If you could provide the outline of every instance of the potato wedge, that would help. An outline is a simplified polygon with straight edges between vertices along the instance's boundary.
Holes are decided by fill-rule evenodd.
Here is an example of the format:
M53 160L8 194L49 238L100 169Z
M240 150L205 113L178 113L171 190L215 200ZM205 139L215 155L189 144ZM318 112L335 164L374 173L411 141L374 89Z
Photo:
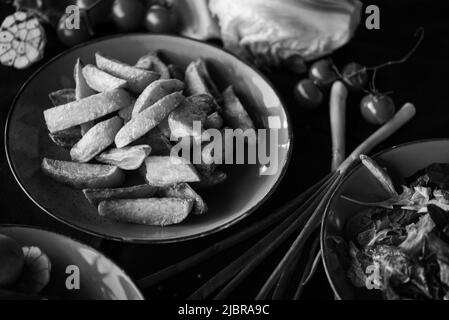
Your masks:
M166 64L158 57L157 53L151 52L146 55L141 57L137 62L135 66L135 67L156 72L160 75L160 79L170 79L170 73L168 68Z
M116 89L114 90L97 94L78 101L75 101L70 103L45 110L44 115L47 126L50 132L52 133L76 126L102 117L126 107L130 105L133 98L124 89Z
M167 198L150 198L148 199L138 199L114 200L104 201L99 204L98 208L100 216L121 222L126 222L154 226L166 226L180 223L186 219L193 207L193 200L189 199Z
M217 101L217 102L221 102L222 98L219 91L216 86L209 73L208 69L204 60L200 58L200 59L196 60L194 63L199 74L202 78L207 87L207 88L210 93Z
M170 94L180 91L184 90L184 83L178 80L172 79L167 79L163 80L159 80L155 81L148 86L137 99L132 112L132 117L134 117L141 112L151 106L157 102L161 99Z
M169 115L168 122L172 135L177 138L181 138L190 136L195 137L200 137L202 133L202 129L198 132L194 132L194 121L199 121L203 125L209 114L215 111L215 104L213 98L205 94L192 96L185 99L182 104Z
M65 148L70 147L70 148L80 140L82 136L82 132L79 126L48 134L55 144L61 147ZM49 97L55 107L61 105L72 102L76 100L76 93L75 89L62 89L49 94Z
M132 113L134 106L134 104L132 104L127 107L122 109L118 112L118 115L123 119L124 123L126 123L130 121L132 117Z
M224 121L220 114L216 111L208 116L205 121L204 124L204 128L207 129L211 128L220 130L221 129L223 128Z
M145 160L145 164L142 168L142 172L147 180L148 184L155 186L165 186L185 182L194 182L201 181L197 171L191 163L185 159L180 157L162 156L150 156Z
M179 106L184 99L184 96L178 91L163 98L153 105L140 113L130 121L120 130L116 136L115 141L117 147L121 148L126 146L132 142L138 139L155 127L175 109Z
M126 80L116 77L100 69L93 65L89 64L84 66L82 70L83 75L90 88L98 92L103 92L108 91L119 88L125 88L128 84Z
M158 126L158 128L163 135L169 139L171 138L171 131L168 122L168 117L165 118L165 119L161 121L161 122Z
M170 155L170 150L171 152L172 145L166 136L163 135L159 128L154 128L149 132L135 142L137 144L145 144L149 145L152 149L151 151L151 155L160 156L166 156Z
M219 170L214 170L216 171L201 171L201 175L200 180L199 182L192 183L191 186L195 189L205 189L213 187L223 183L227 180L227 175L226 173Z
M70 89L63 89L53 92L48 95L50 99L54 106L57 106L66 104L72 102L76 100L76 96L75 89L68 88Z
M196 61L190 63L186 70L185 75L185 79L187 90L188 95L194 95L207 94L211 96L215 99L220 102L221 101L221 97L217 88L210 76L205 63L201 58Z
M124 182L125 176L122 170L114 166L106 165L88 164L56 160L44 158L41 165L41 168L44 174L59 182L79 189L92 188L113 188L121 186Z
M131 66L119 61L109 57L104 56L100 53L95 53L96 60L96 64L98 68L118 78L126 80L128 84L128 88L135 93L139 94L149 85L153 82L160 78L158 73Z
M116 116L112 118L101 122L97 124L88 131L79 142L74 145L70 152L72 160L78 162L88 162L112 144L113 145L115 136L122 126L124 121L120 117Z
M83 192L85 196L91 204L97 208L99 203L106 200L129 199L140 199L149 198L153 196L158 192L158 188L145 184L141 185L123 188L107 189L84 189Z
M184 81L184 75L185 73L183 69L179 66L174 64L171 64L167 66L170 74L170 78L175 79L177 79L181 81Z
M82 69L84 66L81 60L77 59L74 70L75 88L75 94L76 100L80 100L96 94L94 90L90 88L82 73ZM94 122L90 121L81 125L81 134L84 135L88 130L94 126Z
M234 129L242 129L243 131L251 129L255 130L255 126L253 122L245 109L233 90L232 86L230 86L222 93L223 99L223 116L226 123Z
M207 94L211 96L213 96L212 95L208 88L206 83L202 77L195 63L196 62L191 62L188 66L186 70L185 75L186 90L188 95L196 95Z
M118 167L123 170L135 170L141 167L144 161L151 151L151 147L148 145L138 145L134 146L131 146L120 149L114 148L106 151L96 157L96 160L101 163L107 164L114 165Z
M202 198L186 183L180 183L180 184L164 187L159 187L158 195L162 197L169 197L185 199L190 199L194 200L194 204L191 213L195 215L200 215L204 214L208 211L208 207Z
M70 128L60 131L53 133L49 133L50 138L52 139L55 144L61 147L68 148L70 148L78 142L82 137L81 130L79 126L78 126Z
M76 100L80 100L90 96L96 94L96 90L95 92L92 88L91 89L87 82L83 75L82 70L84 67L84 65L80 59L78 58L74 68L75 90L75 94Z

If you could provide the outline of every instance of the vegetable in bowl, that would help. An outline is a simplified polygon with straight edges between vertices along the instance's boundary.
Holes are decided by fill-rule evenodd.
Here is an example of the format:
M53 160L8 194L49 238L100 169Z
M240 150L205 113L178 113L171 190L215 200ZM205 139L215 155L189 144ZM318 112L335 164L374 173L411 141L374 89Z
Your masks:
M377 296L390 300L405 299L449 299L449 291L449 163L434 163L422 169L404 181L401 192L397 192L392 179L378 164L368 157L363 157L362 161L379 182L384 190L391 196L387 200L375 202L366 202L353 199L345 195L344 199L365 206L362 210L347 220L344 228L348 253L350 258L346 274L355 287L374 290Z

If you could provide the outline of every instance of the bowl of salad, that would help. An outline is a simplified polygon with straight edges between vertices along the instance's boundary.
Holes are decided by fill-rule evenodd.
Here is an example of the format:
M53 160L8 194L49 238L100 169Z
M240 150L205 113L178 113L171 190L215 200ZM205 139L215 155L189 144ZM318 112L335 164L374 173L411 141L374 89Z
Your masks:
M350 172L331 199L322 223L321 238L323 261L328 279L336 297L340 299L435 300L449 300L449 139L439 139L414 142L391 148L378 154L372 158L361 156L362 163Z

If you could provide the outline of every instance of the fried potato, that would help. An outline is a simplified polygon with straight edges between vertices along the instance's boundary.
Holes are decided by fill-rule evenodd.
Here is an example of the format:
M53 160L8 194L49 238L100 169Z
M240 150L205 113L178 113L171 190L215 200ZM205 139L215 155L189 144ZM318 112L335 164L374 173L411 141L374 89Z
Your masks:
M148 184L155 186L165 186L185 182L193 182L200 181L200 178L196 170L192 164L184 158L167 156L150 156L145 160L145 164L142 168L142 172L147 180Z
M117 147L121 148L126 146L132 142L138 139L155 127L174 110L179 106L184 99L184 96L178 91L163 98L150 107L141 112L130 121L120 130L116 136L115 141Z
M179 184L165 187L160 187L158 193L159 196L164 197L169 197L185 199L190 199L194 200L194 204L191 213L195 215L200 215L205 214L208 210L207 206L203 199L186 183Z
M99 203L105 200L130 199L150 198L155 195L159 188L145 184L141 185L123 188L109 189L84 189L83 192L85 196L91 204L97 208Z
M194 62L195 66L206 85L208 90L213 97L219 102L221 102L221 97L220 93L210 75L205 62L204 60L200 58Z
M148 86L137 99L132 112L132 117L134 117L141 112L154 104L164 97L170 94L180 91L184 90L184 82L174 79L164 79L155 81Z
M112 144L117 133L123 125L123 120L117 116L101 122L97 124L88 131L79 142L74 145L70 152L71 157L73 161L82 162L88 162Z
M224 122L223 119L219 113L220 112L214 112L207 117L204 124L205 129L207 129L211 128L220 130L223 126Z
M65 148L70 147L70 148L80 140L82 136L82 132L79 126L48 134L49 136L55 144L61 147ZM55 107L61 105L66 104L72 102L76 100L76 96L75 89L62 89L49 94L49 97Z
M90 96L96 94L96 92L91 88L90 87L87 82L83 75L82 70L84 66L84 65L80 59L77 59L77 61L74 68L75 90L75 94L76 100L80 100L82 99Z
M114 90L97 94L78 101L76 101L49 109L44 111L44 115L47 126L50 132L52 133L76 126L102 117L126 107L130 105L133 99L124 89L116 89Z
M99 53L95 53L96 60L96 64L98 68L112 75L122 79L126 80L128 84L128 88L135 93L139 94L149 85L161 77L155 72L144 70L140 68L131 66L117 60L113 59L109 57L106 57Z
M201 174L200 181L198 182L192 183L192 187L195 189L203 189L210 188L223 183L227 180L227 175L226 173L219 170L214 170L216 171L202 171Z
M103 92L108 91L119 88L125 88L128 84L126 80L116 77L100 69L93 65L89 64L84 66L82 70L83 75L90 88L98 92Z
M170 72L166 64L158 57L157 53L151 52L146 55L141 57L137 62L135 66L135 67L147 70L151 70L158 73L160 75L160 79L170 79Z
M201 178L204 175L209 175L213 173L216 169L218 165L214 163L208 164L203 163L199 164L196 164L194 165L198 172Z
M56 145L62 147L66 148L70 148L78 142L82 137L81 130L79 126L78 126L60 131L53 133L49 133L50 138L51 138Z
M76 100L80 100L93 95L97 93L94 90L90 88L82 73L82 69L84 66L81 60L78 58L74 68L75 90L75 94ZM88 130L94 126L93 121L81 124L81 134L84 135Z
M157 156L166 156L170 155L172 145L166 136L165 137L159 128L154 128L149 132L135 142L137 144L145 144L149 145L152 149L150 154Z
M203 125L209 114L215 111L215 104L213 98L205 94L187 97L181 105L170 114L168 118L168 122L171 132L174 137L179 138L191 136L196 137L200 137L203 132L194 132L194 121L199 121Z
M148 199L136 199L114 200L104 201L99 204L98 208L100 216L121 222L126 222L154 226L166 226L180 223L186 219L193 207L193 200L189 199L169 198L150 198Z
M180 66L173 64L171 64L167 66L170 74L170 78L175 79L177 79L181 81L184 81L184 76L185 72L183 70Z
M221 97L216 86L212 80L210 76L205 63L201 58L196 61L190 63L186 70L185 75L185 80L188 94L191 95L207 94L219 101L221 100Z
M54 106L57 106L69 103L75 101L76 99L75 89L69 88L67 89L63 89L53 92L48 95L50 99Z
M98 162L117 166L121 169L126 170L135 170L141 167L144 161L151 151L151 147L148 145L137 145L120 149L114 148L107 151L97 156L96 159Z
M168 122L168 117L165 118L165 119L161 121L161 122L158 126L158 128L163 135L169 139L171 138L171 131Z
M134 107L134 104L132 104L127 107L122 109L118 112L118 115L123 119L124 123L126 123L130 121L132 117L132 111Z
M44 174L59 182L79 189L92 188L113 188L121 186L124 182L125 176L122 170L114 166L106 165L89 164L55 160L44 158L41 165L41 168Z
M208 88L206 83L202 77L194 61L188 65L188 66L185 73L185 81L188 95L194 95L207 94L211 96L213 96L212 95Z
M223 93L223 116L226 123L234 129L251 130L249 129L255 130L255 126L253 122L237 96L236 95L231 85Z

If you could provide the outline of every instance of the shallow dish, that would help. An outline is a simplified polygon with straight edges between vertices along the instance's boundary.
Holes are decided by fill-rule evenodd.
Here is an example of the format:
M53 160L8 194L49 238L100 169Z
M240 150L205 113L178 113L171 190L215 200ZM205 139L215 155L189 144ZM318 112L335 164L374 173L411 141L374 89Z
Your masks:
M42 210L61 221L88 233L111 239L134 242L171 242L201 237L230 226L252 212L265 201L274 190L284 174L290 157L292 135L287 113L279 97L273 88L262 75L234 56L220 49L207 44L179 37L154 35L135 34L115 36L84 44L69 50L53 59L37 71L26 83L20 91L13 104L7 120L5 142L8 160L14 176L24 191ZM166 59L183 67L200 56L205 59L212 75L220 90L232 84L247 108L258 128L271 128L276 125L279 130L278 149L278 169L274 175L259 175L259 165L236 165L225 168L230 178L222 185L202 193L210 208L206 215L199 217L189 217L183 224L162 228L118 223L100 218L95 208L88 203L81 192L55 182L42 174L39 167L43 156L68 161L68 153L55 145L49 138L42 113L44 109L52 106L47 96L50 92L63 88L74 87L73 75L73 67L78 56L86 63L94 63L94 53L99 51L125 62L132 64L141 56L152 50L159 50Z

